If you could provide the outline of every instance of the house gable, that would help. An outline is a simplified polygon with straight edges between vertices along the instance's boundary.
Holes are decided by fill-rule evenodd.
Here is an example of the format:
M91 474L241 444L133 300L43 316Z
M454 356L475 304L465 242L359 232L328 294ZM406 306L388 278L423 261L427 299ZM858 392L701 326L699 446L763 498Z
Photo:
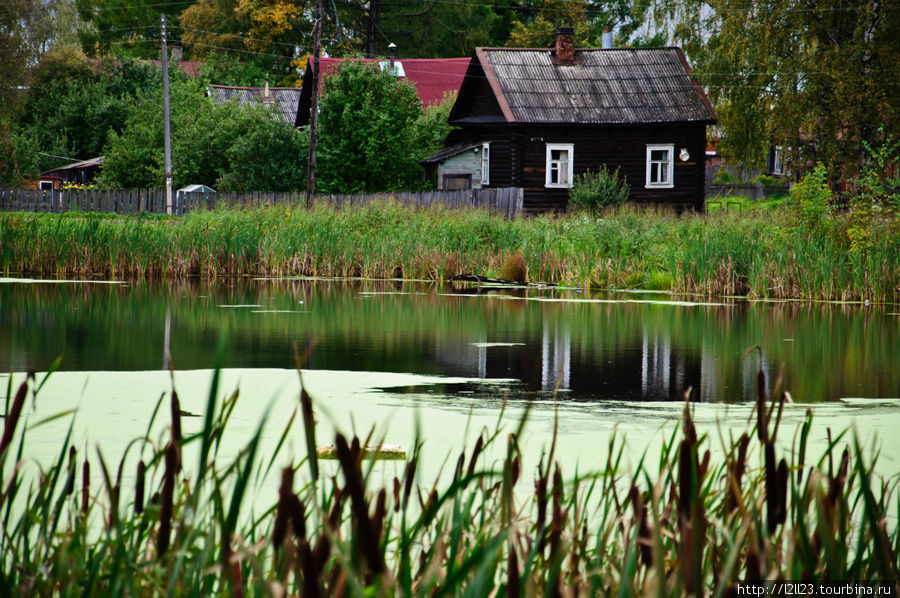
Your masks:
M488 75L482 63L483 55L478 48L470 62L457 99L449 115L448 119L451 124L458 125L481 123L505 123L511 121L511 114L508 107L503 100L502 92L493 74Z
M482 122L501 113L507 123L588 124L715 123L716 116L703 91L692 78L684 56L679 47L630 49L577 49L573 63L560 63L549 49L477 48L450 119L455 124Z

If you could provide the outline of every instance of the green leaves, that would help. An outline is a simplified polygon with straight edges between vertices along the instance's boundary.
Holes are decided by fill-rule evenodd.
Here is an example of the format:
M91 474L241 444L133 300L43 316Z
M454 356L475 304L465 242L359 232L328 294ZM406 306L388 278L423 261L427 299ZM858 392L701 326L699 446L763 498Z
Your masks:
M233 102L222 105L213 103L206 95L201 85L191 81L177 81L172 84L171 102L173 150L173 174L176 188L189 184L204 184L218 190L288 191L301 187L304 181L307 150L307 135L288 124L274 118L272 112L264 106L245 107ZM164 183L164 175L161 90L157 89L139 95L130 106L128 118L121 134L112 134L104 152L106 156L100 182L113 187L126 188L161 187Z
M423 112L413 85L381 70L375 65L347 61L332 76L324 78L324 93L320 103L319 132L319 149L317 157L317 175L320 190L330 193L354 193L408 189L416 186L422 170L417 161L427 156L430 148L418 142L428 135L416 124ZM431 127L446 126L432 121Z
M592 211L596 211L604 207L622 204L627 199L630 188L624 175L620 178L619 167L614 170L608 169L604 164L595 172L589 171L575 177L573 186L569 192L569 197L572 204Z

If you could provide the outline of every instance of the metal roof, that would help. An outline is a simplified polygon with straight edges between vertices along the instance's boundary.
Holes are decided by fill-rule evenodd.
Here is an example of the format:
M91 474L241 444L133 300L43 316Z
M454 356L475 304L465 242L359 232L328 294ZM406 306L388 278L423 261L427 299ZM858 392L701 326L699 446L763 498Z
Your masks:
M483 144L479 143L459 144L442 149L425 159L420 161L421 164L439 162L447 158L454 156L481 146Z
M692 78L683 54L679 48L599 49L576 50L575 60L570 64L560 63L550 49L477 48L473 60L479 62L507 122L528 123L589 124L619 124L685 122L715 122L715 114L702 89ZM451 114L452 121L477 115Z
M271 104L278 119L293 126L296 115L301 93L300 88L268 87L269 97L264 96L266 87L244 87L213 85L208 85L209 96L217 103L223 103L236 98L241 104L262 105Z
M471 58L460 58L412 59L395 58L395 71L403 74L399 77L412 82L415 87L417 95L424 107L440 104L447 93L458 92L465 76ZM310 60L308 61L303 81L305 93L300 104L301 108L297 115L296 126L302 126L308 124L311 96L311 86L306 84L312 80ZM345 59L339 58L321 57L319 61L319 90L322 91L322 77L332 74ZM361 59L360 62L386 64L390 60L383 58Z
M102 156L72 163L45 171L40 174L40 176L50 176L54 173L84 168L101 167L104 161L104 157Z

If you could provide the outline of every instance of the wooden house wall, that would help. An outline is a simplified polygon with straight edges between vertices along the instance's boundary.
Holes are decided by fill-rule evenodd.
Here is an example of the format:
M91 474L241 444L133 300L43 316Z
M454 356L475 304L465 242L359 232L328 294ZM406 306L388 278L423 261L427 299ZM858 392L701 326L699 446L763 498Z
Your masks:
M525 211L565 210L568 200L568 189L545 189L546 143L574 143L574 175L582 174L605 164L610 168L618 167L630 185L629 200L637 203L668 205L699 210L703 208L704 194L706 126L687 123L659 125L502 126L488 127L466 127L461 136L466 142L491 141L491 186L503 187L512 186L524 188ZM646 170L646 148L647 144L672 144L674 148L674 187L670 189L649 189L645 188ZM686 148L691 156L683 163L678 157L681 148Z
M439 188L442 184L443 175L460 174L469 173L472 177L472 188L481 188L481 155L480 151L477 153L472 150L468 150L450 157L439 164L438 169L438 182Z
M501 108L487 79L483 70L479 64L474 64L470 66L471 71L464 82L457 101L452 109L449 120L462 119L473 116L482 117L495 117L502 120L503 116Z

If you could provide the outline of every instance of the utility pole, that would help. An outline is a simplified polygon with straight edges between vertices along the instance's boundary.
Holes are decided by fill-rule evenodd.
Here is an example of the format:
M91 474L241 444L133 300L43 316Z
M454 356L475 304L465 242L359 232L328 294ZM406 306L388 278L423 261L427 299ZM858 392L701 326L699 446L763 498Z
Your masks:
M310 124L310 133L306 198L307 209L311 208L313 203L315 182L316 145L317 137L319 80L319 64L322 23L322 0L316 0L316 19L314 27L314 44L313 63L311 82L312 86Z
M168 63L165 14L161 14L161 30L162 52L161 61L163 81L163 96L164 130L165 166L166 192L166 200L167 212L170 216L173 212L171 152L170 125L169 92Z

